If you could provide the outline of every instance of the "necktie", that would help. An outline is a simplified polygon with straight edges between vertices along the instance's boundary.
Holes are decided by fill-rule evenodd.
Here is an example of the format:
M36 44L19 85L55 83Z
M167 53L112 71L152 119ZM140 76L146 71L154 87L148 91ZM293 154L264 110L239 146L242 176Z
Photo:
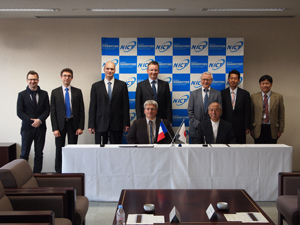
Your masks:
M269 118L268 105L268 97L265 93L264 98L264 104L263 102L264 108L264 116L263 121L264 123L268 123L269 122Z
M109 104L111 104L111 93L112 95L111 86L111 82L108 82L108 94L109 100Z
M157 96L155 84L157 82L155 81L150 82L152 83L152 89L155 97L155 101L157 101Z
M204 89L205 93L204 104L204 114L208 113L207 112L208 104L208 92L209 90L208 89Z
M153 132L152 121L149 121L150 129L150 144L154 143L153 142Z
M233 90L231 93L232 103L233 110L235 107L235 94Z
M37 92L36 91L32 91L32 99L34 106L36 112L37 105L36 94Z
M71 114L70 99L68 90L70 89L66 88L65 91L66 91L65 94L65 106L66 116L68 119L71 115Z

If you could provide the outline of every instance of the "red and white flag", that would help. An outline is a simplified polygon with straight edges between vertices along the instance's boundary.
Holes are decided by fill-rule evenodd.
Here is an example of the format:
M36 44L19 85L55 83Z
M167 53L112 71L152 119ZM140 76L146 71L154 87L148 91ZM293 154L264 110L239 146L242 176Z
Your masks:
M179 134L179 135L178 139L184 143L186 144L186 131L185 124L183 121L183 124L180 129Z
M168 131L163 122L161 121L158 134L157 141L158 142L163 139L165 138L165 133L169 132Z

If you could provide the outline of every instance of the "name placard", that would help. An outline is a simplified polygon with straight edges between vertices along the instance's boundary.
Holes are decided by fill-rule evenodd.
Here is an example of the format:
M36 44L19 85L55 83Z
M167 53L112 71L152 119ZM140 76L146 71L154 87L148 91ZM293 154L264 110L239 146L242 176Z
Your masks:
M181 221L180 214L176 208L175 205L169 214L169 219L170 223L180 223Z
M215 219L213 220L218 219L218 217L212 205L213 204L210 204L206 211L206 213L209 219L210 220Z

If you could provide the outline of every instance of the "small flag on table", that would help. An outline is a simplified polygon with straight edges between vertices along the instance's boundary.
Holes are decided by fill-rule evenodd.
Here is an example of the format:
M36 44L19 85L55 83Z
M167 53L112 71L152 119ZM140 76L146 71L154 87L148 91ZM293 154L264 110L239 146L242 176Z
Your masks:
M180 129L179 134L179 135L178 139L184 143L186 143L186 133L185 124L184 122Z
M163 122L161 121L158 134L157 141L158 142L163 139L165 138L165 133L169 132L168 131Z

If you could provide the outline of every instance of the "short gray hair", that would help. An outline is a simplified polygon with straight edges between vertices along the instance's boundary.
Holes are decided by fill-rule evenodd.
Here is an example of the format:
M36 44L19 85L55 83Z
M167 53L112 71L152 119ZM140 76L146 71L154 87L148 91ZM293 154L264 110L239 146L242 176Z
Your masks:
M222 107L220 103L216 102L212 102L208 107L208 109L210 109L212 104L216 104L215 103L219 105L219 108L222 112Z
M200 77L201 80L203 74L211 75L212 81L213 79L213 74L211 72L207 71L203 73L202 73Z
M157 111L158 109L158 103L154 100L147 100L144 104L144 110L146 107L146 105L152 104L150 105L155 105Z

